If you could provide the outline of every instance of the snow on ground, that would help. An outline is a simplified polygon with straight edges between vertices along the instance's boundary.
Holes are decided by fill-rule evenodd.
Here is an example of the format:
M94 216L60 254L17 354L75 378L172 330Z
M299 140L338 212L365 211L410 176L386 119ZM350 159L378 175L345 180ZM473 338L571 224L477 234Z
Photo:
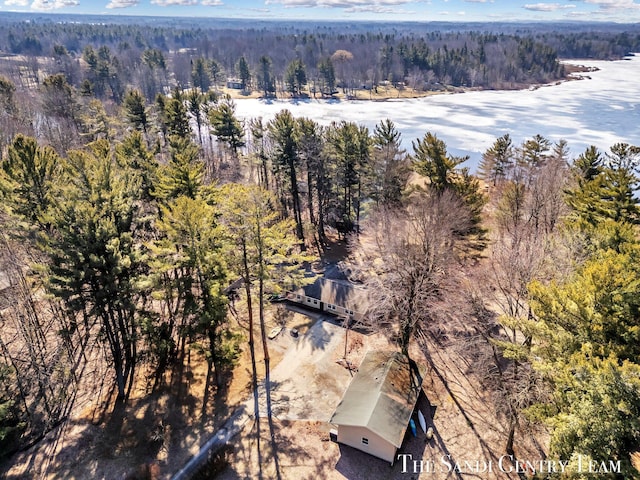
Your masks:
M516 145L536 134L540 134L555 142L565 138L574 157L580 154L591 144L605 151L616 142L626 142L640 146L640 55L623 60L612 62L587 60L574 62L598 68L598 71L580 74L585 79L518 91L479 91L454 94L445 94L413 99L401 99L378 102L360 100L356 101L318 100L278 100L242 99L236 100L238 116L242 118L262 117L267 121L283 109L288 109L297 117L310 117L324 125L340 120L353 121L373 129L380 120L390 118L402 133L403 146L411 153L411 142L430 131L446 142L449 152L456 155L470 155L469 165L473 170L484 152L499 136L509 133Z

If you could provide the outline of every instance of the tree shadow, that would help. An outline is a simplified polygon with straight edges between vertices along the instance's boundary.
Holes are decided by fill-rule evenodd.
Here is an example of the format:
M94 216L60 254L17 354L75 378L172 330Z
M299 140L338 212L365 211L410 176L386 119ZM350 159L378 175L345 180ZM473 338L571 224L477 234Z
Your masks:
M153 378L138 372L136 387L128 401L117 400L114 385L101 392L102 400L78 417L67 420L51 432L36 446L19 460L28 473L4 476L8 479L33 478L38 475L69 479L102 478L124 478L130 473L134 477L141 471L167 474L179 469L188 459L188 450L211 430L224 420L228 412L227 401L228 385L224 384L219 388L211 384L213 376L211 372L204 378L204 366L199 363L198 375L194 375L194 366L187 354L182 365L174 364L167 373L168 381L159 383L154 389L150 388ZM202 397L197 393L203 388Z

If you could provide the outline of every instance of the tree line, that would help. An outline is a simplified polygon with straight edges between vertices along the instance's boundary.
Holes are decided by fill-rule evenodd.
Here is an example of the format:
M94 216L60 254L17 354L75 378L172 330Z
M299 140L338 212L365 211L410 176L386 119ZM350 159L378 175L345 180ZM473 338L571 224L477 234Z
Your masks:
M527 29L502 28L476 25L476 30L460 27L460 31L402 23L395 28L365 25L347 33L340 24L313 24L291 27L266 23L263 28L248 28L244 25L213 27L204 23L195 28L168 25L150 26L142 22L108 24L38 21L25 22L8 17L3 23L6 27L0 35L0 51L7 54L0 63L0 72L20 87L33 88L46 76L62 72L70 84L88 95L121 103L126 89L138 89L149 100L174 88L199 88L204 92L224 85L228 78L237 80L241 88L260 91L265 95L331 95L341 89L346 93L359 89L375 90L390 85L422 91L437 90L447 87L510 88L556 80L565 76L558 58L618 58L640 48L640 38L637 32L600 29L585 32L581 27L563 26L551 31L545 26Z

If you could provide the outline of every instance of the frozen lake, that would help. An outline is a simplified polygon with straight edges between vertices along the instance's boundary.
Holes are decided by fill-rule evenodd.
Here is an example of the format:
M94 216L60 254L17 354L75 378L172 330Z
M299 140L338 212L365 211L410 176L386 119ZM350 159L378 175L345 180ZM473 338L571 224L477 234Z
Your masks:
M401 132L404 147L411 153L411 142L430 131L446 142L449 152L456 155L468 155L472 158L468 164L473 169L480 159L482 154L501 134L510 133L515 145L539 133L552 141L566 139L573 157L581 154L588 145L595 145L603 151L619 141L640 145L640 54L628 59L612 62L584 60L576 63L597 67L600 71L584 73L587 78L529 90L511 91L486 91L436 95L417 99L400 99L381 102L359 101L329 101L321 100L293 101L246 99L236 100L237 114L240 118L262 117L268 121L282 109L289 109L295 117L304 116L326 125L335 120L355 121L372 129L381 119L390 118Z

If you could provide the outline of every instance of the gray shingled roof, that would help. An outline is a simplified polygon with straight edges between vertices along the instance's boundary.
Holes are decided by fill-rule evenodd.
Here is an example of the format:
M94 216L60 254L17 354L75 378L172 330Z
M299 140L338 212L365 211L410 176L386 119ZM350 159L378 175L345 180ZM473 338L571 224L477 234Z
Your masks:
M345 281L339 281L318 277L314 282L300 289L306 296L318 299L326 304L331 304L344 307L357 312L364 313L367 308L367 297L365 289L354 285Z
M398 448L401 446L404 436L421 388L422 376L415 365L411 368L408 357L398 352L388 352L374 351L367 354L329 422L336 425L366 427Z

